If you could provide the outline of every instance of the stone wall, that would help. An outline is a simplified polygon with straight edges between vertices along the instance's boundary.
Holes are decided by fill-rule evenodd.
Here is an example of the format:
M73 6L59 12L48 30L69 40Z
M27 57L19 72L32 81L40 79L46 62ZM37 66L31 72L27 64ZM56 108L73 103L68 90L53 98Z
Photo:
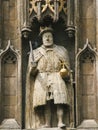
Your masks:
M59 44L63 45L67 48L69 52L72 70L74 71L75 75L74 82L76 86L75 89L76 92L75 99L76 104L74 104L75 114L76 126L80 125L83 120L86 119L92 119L92 118L98 122L98 86L98 68L97 70L98 62L97 50L98 48L98 8L98 4L97 0L75 0L74 3L74 8L75 6L74 13L74 20L76 29L75 38L75 44L74 41L70 41L65 35L64 27L61 27L61 25L60 21L55 24L53 24L53 26L55 30L55 34L57 34L57 37L55 37L55 41ZM25 127L24 117L25 119L25 93L26 75L27 59L28 55L27 54L29 51L29 47L26 40L23 41L22 37L21 39L21 29L26 21L27 23L29 18L28 12L29 8L28 1L24 0L0 0L0 36L0 49L2 49L0 52L0 88L0 122L2 122L6 117L13 118L17 119L17 120L21 127L21 122ZM6 58L8 54L9 56L7 60L11 58L9 54L9 51L16 59L16 64L13 63L6 64L3 62ZM35 30L37 29L36 33L34 32L32 34L32 38L37 36L34 36L39 33L38 30L39 24L38 22L35 26ZM3 93L4 93L10 96L8 97L4 96ZM12 81L11 76L15 76L13 80ZM5 116L2 116L2 113L6 113ZM8 43L8 40L10 40L10 43ZM9 79L5 79L6 76ZM6 109L6 111L4 105L5 103ZM11 112L11 116L9 112L9 110ZM8 108L14 107L11 109ZM89 55L88 57L88 53L89 51ZM61 32L57 31L60 30ZM4 101L2 100L7 99ZM94 59L93 61L91 60ZM12 59L11 62L13 61ZM17 90L16 92L14 91Z

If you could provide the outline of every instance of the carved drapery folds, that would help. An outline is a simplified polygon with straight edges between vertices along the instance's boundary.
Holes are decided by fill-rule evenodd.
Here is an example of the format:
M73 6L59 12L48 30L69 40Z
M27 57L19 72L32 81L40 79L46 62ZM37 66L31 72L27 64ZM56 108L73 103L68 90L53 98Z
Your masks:
M85 45L83 49L81 49L77 55L77 63L76 67L77 71L76 75L77 81L77 107L78 105L77 111L78 109L77 113L78 125L85 119L95 119L96 117L96 105L95 107L96 101L96 93L95 95L96 86L95 81L96 83L96 77L95 79L96 75L95 76L96 69L95 71L96 65L96 52L90 45L88 41L87 42Z
M44 16L47 16L48 15L52 17L52 20L53 18L56 22L57 21L59 17L59 12L60 14L63 10L63 12L66 16L67 12L67 0L29 0L30 9L29 7L29 9L30 15L35 14L35 18L36 17L39 19L37 20L42 20L40 19Z
M20 80L20 74L18 73L22 72L20 70L20 58L19 51L14 49L12 45L10 43L10 41L9 41L7 46L5 50L1 50L0 55L1 59L0 57L0 64L1 62L0 67L1 73L0 77L1 77L0 87L1 85L0 90L1 90L0 93L0 113L1 111L0 120L3 121L5 119L10 119L12 118L18 121L19 124L21 124L21 112L20 114L21 108L21 88L19 80Z

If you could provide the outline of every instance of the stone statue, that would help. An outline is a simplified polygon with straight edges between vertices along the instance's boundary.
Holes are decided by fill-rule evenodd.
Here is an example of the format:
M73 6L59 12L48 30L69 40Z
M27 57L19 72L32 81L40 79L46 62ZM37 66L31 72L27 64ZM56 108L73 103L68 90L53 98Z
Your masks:
M55 45L53 41L53 32L52 28L48 27L46 27L42 29L40 33L40 37L42 38L42 45L36 49L31 52L29 56L28 69L27 75L26 102L26 127L28 128L35 127L37 126L32 126L32 122L36 122L35 125L37 122L33 120L35 120L34 115L36 115L36 110L40 110L42 106L43 108L44 106L43 112L44 110L44 118L45 120L43 124L39 123L43 127L51 127L51 103L52 103L56 106L57 114L57 119L58 121L57 126L60 127L65 127L66 125L63 121L64 111L63 113L64 105L69 105L69 97L68 93L67 86L66 82L70 82L70 67L68 53L66 49L62 46ZM40 115L39 113L38 117Z

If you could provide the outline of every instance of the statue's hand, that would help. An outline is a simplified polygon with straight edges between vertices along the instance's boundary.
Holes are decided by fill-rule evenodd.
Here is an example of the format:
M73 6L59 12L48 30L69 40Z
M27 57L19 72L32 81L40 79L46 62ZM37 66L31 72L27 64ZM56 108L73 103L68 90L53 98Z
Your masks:
M32 68L36 68L37 67L37 63L35 62L31 62L31 66Z
M35 62L31 62L31 74L32 76L36 76L38 72L37 65L37 63Z

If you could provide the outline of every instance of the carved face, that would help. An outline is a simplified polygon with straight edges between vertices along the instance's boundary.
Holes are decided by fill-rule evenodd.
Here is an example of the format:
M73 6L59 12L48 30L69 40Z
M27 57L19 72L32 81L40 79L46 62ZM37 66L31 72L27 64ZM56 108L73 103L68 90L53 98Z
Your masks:
M42 37L42 41L44 46L48 47L53 45L53 36L51 32L47 32L43 34Z

